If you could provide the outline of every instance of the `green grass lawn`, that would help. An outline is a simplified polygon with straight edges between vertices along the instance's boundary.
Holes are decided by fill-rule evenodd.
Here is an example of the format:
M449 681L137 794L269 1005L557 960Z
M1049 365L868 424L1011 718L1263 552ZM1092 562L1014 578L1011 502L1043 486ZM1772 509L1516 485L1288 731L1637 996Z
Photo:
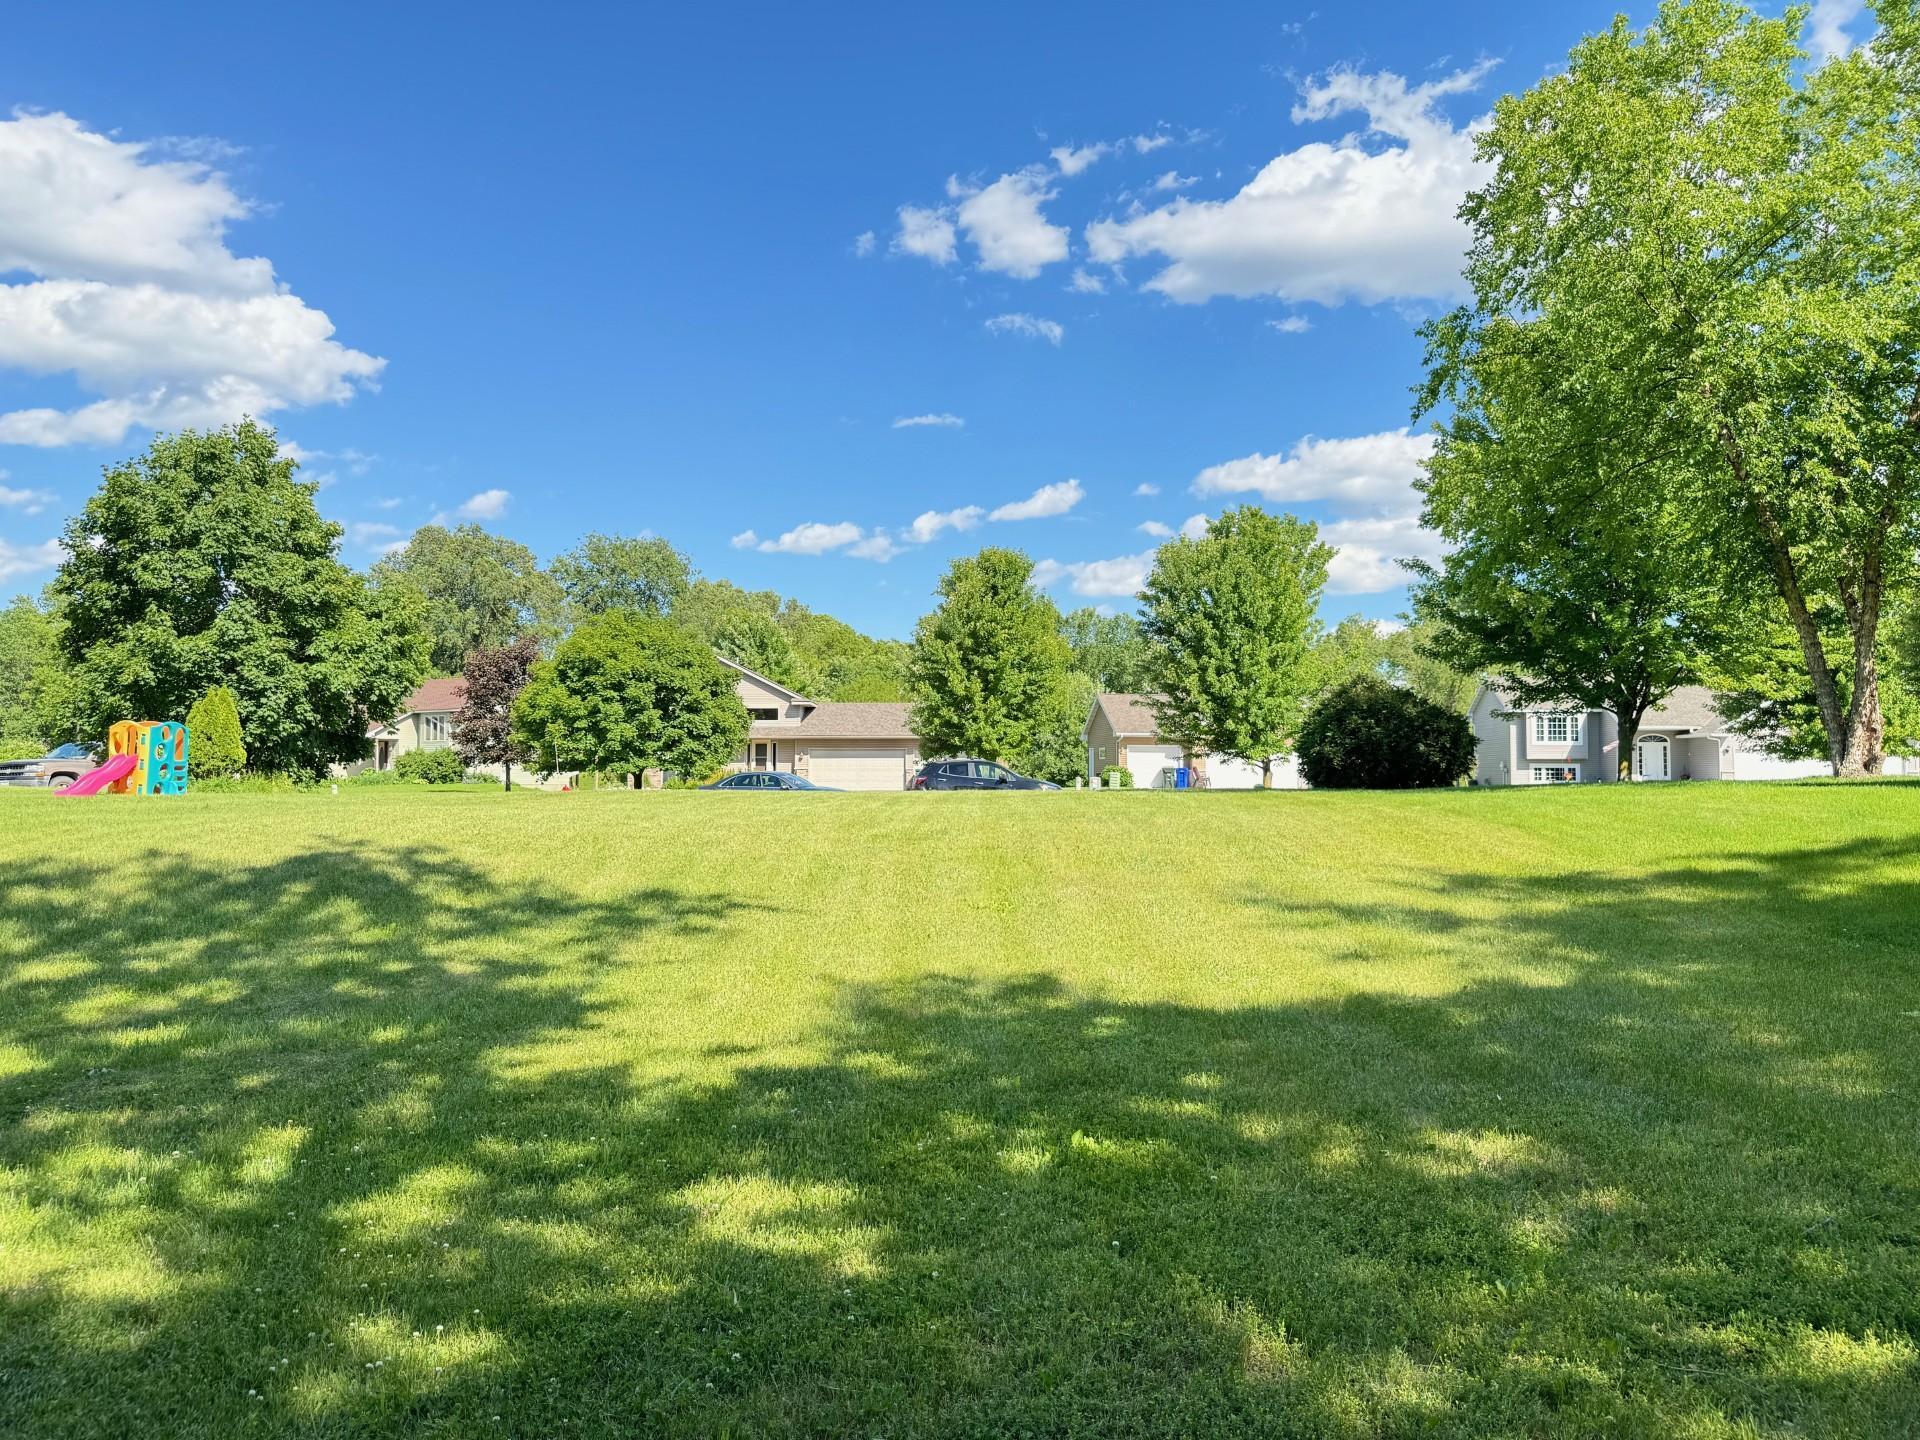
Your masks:
M11 1437L814 1435L1902 1435L1920 1430L1920 785L1618 787L1406 795L554 795L406 789L145 800L0 793L0 1435Z

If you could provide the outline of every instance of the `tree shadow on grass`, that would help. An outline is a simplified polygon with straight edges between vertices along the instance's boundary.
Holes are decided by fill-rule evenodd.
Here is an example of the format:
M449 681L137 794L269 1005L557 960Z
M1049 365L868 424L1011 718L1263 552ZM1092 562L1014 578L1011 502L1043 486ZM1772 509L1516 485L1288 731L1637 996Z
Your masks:
M14 950L0 1039L33 1052L0 1154L44 1234L89 1220L152 1251L158 1273L49 1274L7 1295L0 1419L32 1435L1379 1434L1899 1434L1916 1419L1920 1195L1896 997L1915 980L1909 933L1886 913L1917 901L1909 849L1856 845L1558 888L1451 875L1397 907L1269 909L1290 930L1322 926L1349 962L1370 959L1369 937L1458 948L1531 947L1538 975L1486 977L1431 999L1362 994L1300 1005L1232 1008L1115 1003L1038 974L1009 981L936 974L895 986L850 986L805 1058L766 1057L716 1035L717 1078L646 1089L614 1052L550 1052L611 1018L582 975L656 963L661 939L707 928L724 945L743 902L653 890L600 906L558 894L504 895L451 859L334 853L224 878L175 867L155 915L83 919L46 900ZM35 905L30 876L7 899Z

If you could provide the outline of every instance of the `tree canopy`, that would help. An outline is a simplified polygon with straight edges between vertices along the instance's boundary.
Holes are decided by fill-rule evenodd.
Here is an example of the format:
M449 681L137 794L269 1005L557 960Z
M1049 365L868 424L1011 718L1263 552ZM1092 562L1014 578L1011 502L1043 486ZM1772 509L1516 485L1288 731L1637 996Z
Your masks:
M158 437L143 456L107 469L101 487L65 528L66 558L51 588L60 606L59 646L67 662L62 727L83 737L103 739L110 724L121 719L182 719L191 703L218 684L233 690L255 767L310 775L366 754L368 718L390 716L425 671L427 644L419 599L401 587L369 583L335 558L340 529L317 515L313 486L296 481L272 431L251 421L223 429Z
M1125 614L1103 615L1091 607L1082 607L1065 615L1061 630L1069 646L1071 667L1091 680L1097 692L1139 692L1149 685L1151 675L1149 645L1136 617Z
M1312 647L1319 625L1314 615L1332 553L1311 522L1243 505L1219 515L1201 538L1182 536L1162 545L1142 596L1142 629L1151 646L1150 688L1163 734L1192 749L1258 764L1271 784L1270 758L1287 751L1313 687Z
M45 721L41 708L60 665L55 621L29 597L21 594L0 612L0 740L46 740Z
M1033 561L1017 551L992 547L953 562L937 587L942 603L918 622L908 667L913 699L912 724L927 754L961 754L1008 761L1017 767L1031 765L1067 706L1068 647L1060 632L1062 619L1052 601L1032 583Z
M587 534L575 548L555 558L550 572L578 616L589 616L620 608L655 614L667 614L686 596L694 576L688 558L659 537L618 537L595 532Z
M1563 369L1559 389L1621 404L1636 493L1677 521L1720 569L1725 609L1769 599L1793 630L1836 771L1875 771L1882 748L1878 630L1890 599L1909 583L1920 542L1920 104L1915 104L1920 11L1910 0L1883 0L1875 42L1811 67L1796 44L1805 10L1765 19L1732 0L1666 0L1650 27L1636 32L1624 19L1575 47L1566 68L1499 102L1477 144L1493 175L1462 208L1473 237L1466 274L1474 300L1428 330L1437 369L1460 371L1544 351ZM1836 658L1817 614L1829 601L1842 618ZM1577 479L1598 479L1589 451L1571 465ZM1844 701L1835 669L1851 672Z
M461 524L450 529L432 523L417 530L405 546L375 566L373 574L384 583L403 582L423 596L431 646L430 663L434 673L454 675L472 650L509 644L525 633L548 645L558 638L565 626L566 598L559 583L540 567L537 557L524 544L490 533L477 524Z
M536 756L541 769L638 772L654 767L688 778L705 778L739 753L746 741L750 721L734 686L734 676L700 640L665 619L628 611L611 611L584 621L557 648L551 660L539 662L513 706L513 742Z

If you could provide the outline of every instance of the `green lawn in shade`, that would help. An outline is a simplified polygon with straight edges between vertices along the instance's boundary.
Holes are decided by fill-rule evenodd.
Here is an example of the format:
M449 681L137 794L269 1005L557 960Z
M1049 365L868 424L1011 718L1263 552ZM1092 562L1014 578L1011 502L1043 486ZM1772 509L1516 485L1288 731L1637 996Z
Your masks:
M30 1437L825 1435L1888 1436L1920 1431L1920 785L1618 786L1413 794L574 795L412 788L150 799L0 792L0 1435Z

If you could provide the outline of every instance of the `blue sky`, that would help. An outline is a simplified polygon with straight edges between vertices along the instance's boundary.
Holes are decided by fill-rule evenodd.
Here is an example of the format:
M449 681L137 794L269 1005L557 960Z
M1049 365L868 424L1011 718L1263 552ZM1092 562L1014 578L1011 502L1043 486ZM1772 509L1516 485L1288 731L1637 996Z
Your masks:
M260 413L297 449L359 566L433 517L474 517L550 557L588 530L667 535L707 574L791 594L879 635L907 635L948 560L988 542L1025 549L1062 605L1126 605L1159 534L1244 500L1317 518L1342 548L1324 613L1391 617L1405 605L1393 556L1437 553L1415 524L1409 483L1426 443L1408 412L1421 352L1414 327L1454 295L1461 238L1450 213L1474 175L1469 128L1503 90L1525 87L1621 6L1603 3L1320 4L971 6L505 7L30 6L11 13L0 58L0 587L35 589L50 576L61 517L154 429ZM1863 27L1857 0L1820 0L1819 44L1832 49Z

